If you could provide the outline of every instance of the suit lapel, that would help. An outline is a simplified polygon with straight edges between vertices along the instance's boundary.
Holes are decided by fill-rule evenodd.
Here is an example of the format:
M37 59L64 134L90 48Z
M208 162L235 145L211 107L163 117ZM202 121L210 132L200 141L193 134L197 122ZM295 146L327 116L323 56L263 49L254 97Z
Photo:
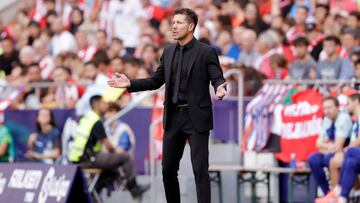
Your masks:
M191 53L189 59L189 65L188 70L187 77L188 79L191 72L193 66L196 58L198 54L197 47L198 49L198 43L199 42L195 41L194 47L191 51Z
M172 71L173 67L172 69L173 60L175 52L176 45L171 45L173 46L170 46L168 50L168 54L167 57L164 58L165 72L165 80L166 82L170 80L170 78Z

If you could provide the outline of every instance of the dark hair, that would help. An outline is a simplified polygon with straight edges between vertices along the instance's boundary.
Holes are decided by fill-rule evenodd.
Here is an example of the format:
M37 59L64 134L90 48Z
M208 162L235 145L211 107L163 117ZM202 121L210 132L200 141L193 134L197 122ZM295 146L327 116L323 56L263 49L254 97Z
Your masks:
M358 101L360 104L360 94L359 93L355 93L347 97L353 101Z
M329 5L323 4L316 4L316 8L324 8L326 11L326 16L328 16L330 9Z
M360 12L355 10L355 11L350 12L349 15L349 16L353 16L357 18L357 20L360 20Z
M110 40L113 42L117 42L123 45L123 40L121 40L121 39L117 37L114 37Z
M301 5L297 8L300 9L301 9L301 8L306 10L307 13L309 13L309 8L303 5Z
M308 46L309 44L309 40L305 37L299 36L301 37L297 37L293 42L294 46Z
M95 103L99 102L102 98L102 96L100 95L95 95L91 97L90 100L90 105L93 110Z
M324 42L327 41L332 41L337 45L341 45L341 43L338 37L334 36L335 35L332 35L328 36L324 38Z
M98 66L102 63L105 63L103 64L108 65L110 63L110 59L109 59L107 54L105 50L98 50L93 57L93 62L94 62L96 66Z
M34 27L40 28L40 24L37 22L33 20L31 20L28 26L31 27L32 26L36 26Z
M350 27L345 27L342 31L342 33L340 34L344 35L348 34L352 36L352 37L356 39L360 38L359 34L360 30L359 29L355 29Z
M50 113L50 124L52 127L56 127L56 125L54 119L54 115L52 111L50 110L52 109L45 108L41 108L43 109L39 109L37 112L36 117L36 129L39 134L41 132L41 128L40 124L37 119L39 115L39 112L42 110L48 110Z
M113 111L118 112L122 109L121 108L118 104L114 102L110 102L108 106L108 110L106 111Z
M322 101L324 104L324 102L329 100L333 102L337 108L338 106L339 108L340 104L337 98L333 96L326 96L328 97L324 97Z
M190 23L193 23L194 25L194 31L195 29L195 28L198 22L198 17L196 13L192 10L188 8L179 8L174 11L174 15L180 15L178 14L184 15L186 16L186 20Z

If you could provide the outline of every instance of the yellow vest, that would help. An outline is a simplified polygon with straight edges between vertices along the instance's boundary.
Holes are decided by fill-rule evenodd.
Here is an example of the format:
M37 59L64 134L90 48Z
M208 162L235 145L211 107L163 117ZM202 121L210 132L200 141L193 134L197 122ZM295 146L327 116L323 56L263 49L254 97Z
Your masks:
M95 112L91 111L90 112L83 116L80 120L74 137L70 148L69 159L73 162L78 162L83 154L87 143L91 133L91 131L96 122L100 120L100 116L95 113ZM99 140L98 143L93 147L94 152L98 152L101 151L101 143Z

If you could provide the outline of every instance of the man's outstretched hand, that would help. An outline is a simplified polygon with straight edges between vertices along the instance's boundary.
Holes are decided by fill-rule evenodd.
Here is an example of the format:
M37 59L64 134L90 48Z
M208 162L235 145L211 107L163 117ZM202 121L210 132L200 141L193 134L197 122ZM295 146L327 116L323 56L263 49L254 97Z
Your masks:
M216 97L218 100L222 100L223 98L226 94L227 93L226 86L228 83L229 82L224 82L224 83L218 86L216 92Z
M126 88L130 87L130 80L123 74L122 74L115 72L116 77L115 79L111 79L107 82L110 87L119 88Z

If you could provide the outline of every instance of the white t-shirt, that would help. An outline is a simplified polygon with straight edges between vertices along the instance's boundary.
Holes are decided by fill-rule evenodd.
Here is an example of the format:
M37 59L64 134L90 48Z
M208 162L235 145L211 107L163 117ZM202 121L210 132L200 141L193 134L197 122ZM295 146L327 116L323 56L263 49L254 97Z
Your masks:
M76 52L77 48L76 43L76 41L74 37L71 33L67 31L63 31L62 33L58 35L54 35L51 40L51 45L52 55L55 56L63 52Z
M113 35L123 40L125 47L136 47L138 43L140 35L140 30L138 22L138 19L143 16L143 9L140 0L123 0L125 1L111 0L109 6L109 17L112 21L113 29Z

